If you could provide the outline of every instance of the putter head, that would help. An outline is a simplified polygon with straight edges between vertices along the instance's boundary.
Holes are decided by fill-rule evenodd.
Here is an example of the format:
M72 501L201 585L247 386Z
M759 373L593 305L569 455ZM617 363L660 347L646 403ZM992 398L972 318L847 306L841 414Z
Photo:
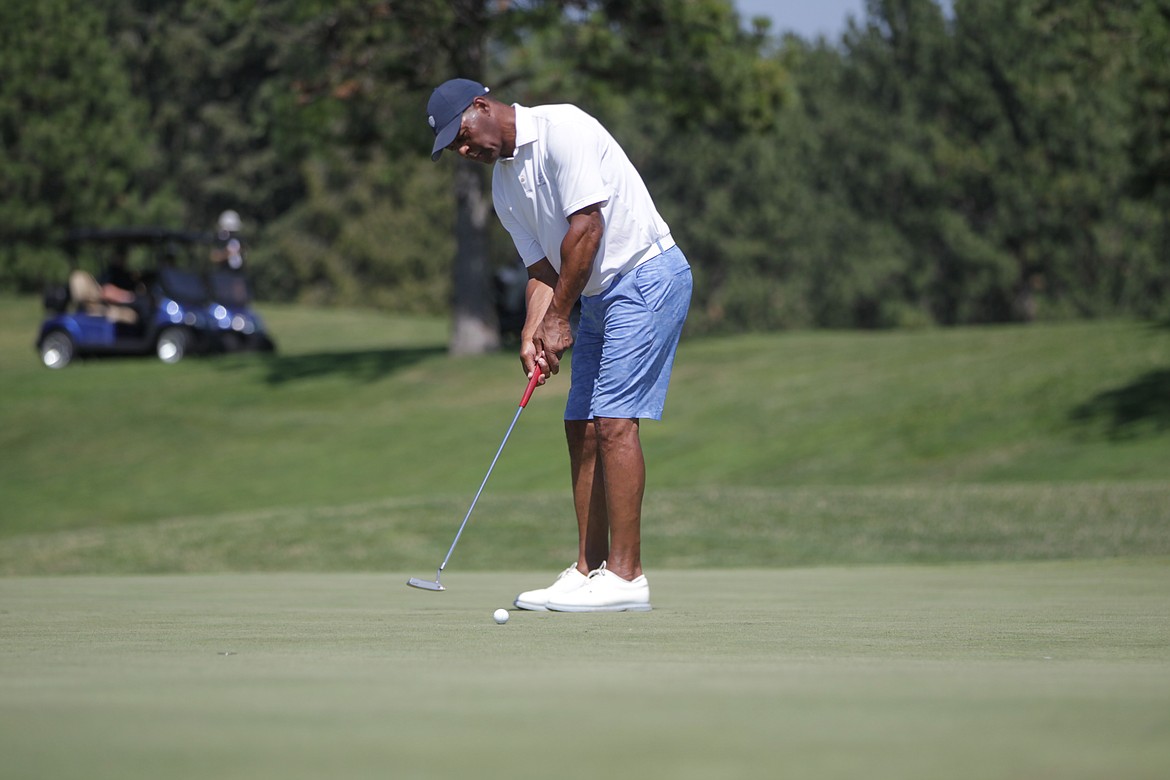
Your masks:
M433 581L412 577L407 582L408 586L424 590L437 591L441 591L445 590L437 578Z

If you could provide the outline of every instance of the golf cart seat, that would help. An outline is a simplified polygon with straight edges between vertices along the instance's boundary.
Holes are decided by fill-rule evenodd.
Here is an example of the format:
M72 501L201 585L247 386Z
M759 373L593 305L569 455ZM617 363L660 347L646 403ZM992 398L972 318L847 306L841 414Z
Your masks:
M92 275L82 270L73 270L69 279L70 298L76 303L79 311L96 316L103 316L108 320L116 323L135 324L138 320L138 315L130 305L112 304L103 299L100 285Z

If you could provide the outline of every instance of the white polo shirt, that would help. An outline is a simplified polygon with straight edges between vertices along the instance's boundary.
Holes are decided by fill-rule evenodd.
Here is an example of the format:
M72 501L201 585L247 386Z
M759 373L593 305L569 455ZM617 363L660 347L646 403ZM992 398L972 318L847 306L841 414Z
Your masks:
M574 106L565 104L533 107L514 105L516 120L516 156L495 162L492 181L494 208L527 267L546 257L559 274L561 267L560 245L567 232L569 215L585 207L602 202L604 233L583 295L595 295L604 291L614 278L674 245L667 223L661 218L641 177L615 139L596 119Z

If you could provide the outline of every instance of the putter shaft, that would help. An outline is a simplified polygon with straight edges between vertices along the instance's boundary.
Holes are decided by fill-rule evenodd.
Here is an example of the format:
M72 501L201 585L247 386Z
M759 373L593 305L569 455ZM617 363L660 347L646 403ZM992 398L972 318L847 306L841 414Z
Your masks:
M443 572L460 538L503 450L520 416L527 404L543 373L537 363L518 408L493 458L485 476L479 487L447 553L437 571L434 582L417 578L410 578L407 584L413 587L426 590L439 591L445 590L440 581Z
M451 545L438 570L437 581L448 562L487 483L496 464L524 408L522 405L517 410L497 451L489 467L485 476L478 489Z

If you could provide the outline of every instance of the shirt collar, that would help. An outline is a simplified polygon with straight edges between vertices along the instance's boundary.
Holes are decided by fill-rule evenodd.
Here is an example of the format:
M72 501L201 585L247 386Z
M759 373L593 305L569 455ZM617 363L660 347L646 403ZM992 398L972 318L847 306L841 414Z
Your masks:
M537 127L535 119L529 109L518 104L512 104L515 111L515 128L516 132L515 143L515 149L512 157L502 159L509 160L514 159L519 152L522 146L535 142L537 138Z

